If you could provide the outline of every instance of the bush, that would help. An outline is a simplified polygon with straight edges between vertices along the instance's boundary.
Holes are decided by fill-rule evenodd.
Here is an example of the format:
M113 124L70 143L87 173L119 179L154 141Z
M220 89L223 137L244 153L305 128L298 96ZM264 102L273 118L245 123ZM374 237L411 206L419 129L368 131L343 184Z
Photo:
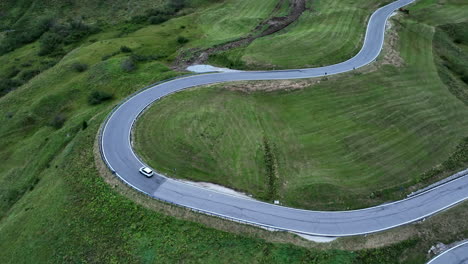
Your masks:
M8 79L0 79L0 97L3 96L11 91L12 91L18 87L21 86L22 83L16 80Z
M73 65L71 66L74 71L79 72L83 72L87 70L88 69L88 65L83 63L73 63L75 64L71 64Z
M64 115L59 113L60 114L55 115L53 119L49 122L49 125L57 129L60 129L64 124L66 120L65 116Z
M155 25L160 24L168 20L168 18L166 16L162 15L156 15L154 16L150 16L148 19L148 23L151 24Z
M174 10L174 12L178 12L179 11L185 7L185 0L170 0L170 3L169 1L168 6L169 8Z
M103 61L107 60L112 57L112 56L108 54L109 55L105 55L101 57L102 62Z
M121 46L120 49L121 52L126 53L131 53L132 51L132 49L126 46Z
M132 61L137 62L143 62L157 60L165 56L151 55L141 55L133 53L130 57Z
M113 95L106 92L97 90L98 91L94 91L89 95L88 99L88 103L91 105L96 105L108 100L112 99Z
M63 41L62 37L56 33L52 33L48 32L48 33L44 34L41 39L40 42L40 49L38 54L39 56L43 56L51 54L57 51L60 47Z
M26 82L28 81L40 73L40 71L38 70L33 69L33 70L24 71L20 76L21 79Z
M136 65L132 59L131 58L127 58L121 63L121 67L123 71L127 72L131 72L135 70L136 69Z
M25 44L33 42L39 38L53 26L56 22L51 18L47 17L44 17L22 24L21 23L16 27L14 31L7 33L6 36L0 44L0 55L2 55L18 48Z
M20 72L20 70L15 67L12 67L8 69L7 77L9 78L13 78L17 76Z
M468 75L466 72L461 78L462 81L466 84L468 84Z
M180 44L184 44L189 42L189 39L186 38L182 36L180 36L177 38L177 42Z
M65 36L64 41L65 44L70 44L75 43L79 41L85 37L91 35L91 34L99 32L100 30L98 27L92 26L85 24L82 20L76 19L78 20L70 20L69 19L68 24L63 25L60 29L61 30L54 30L54 32L56 32Z

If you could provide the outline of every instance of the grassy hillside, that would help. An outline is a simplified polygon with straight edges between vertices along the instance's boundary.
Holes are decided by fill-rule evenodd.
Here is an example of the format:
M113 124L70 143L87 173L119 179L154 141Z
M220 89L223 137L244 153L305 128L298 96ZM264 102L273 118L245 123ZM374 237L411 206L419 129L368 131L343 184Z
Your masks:
M438 29L434 39L434 27L404 17L396 23L400 39L399 48L405 67L384 66L375 72L364 74L349 74L336 80L324 81L302 90L244 93L218 85L209 89L199 88L169 96L158 102L138 122L136 133L136 146L144 159L155 168L171 176L218 183L252 194L256 197L269 201L277 199L287 205L315 209L344 209L364 207L400 198L411 191L410 187L434 176L445 169L432 168L448 159L459 148L467 148L463 140L468 136L466 84L461 80L466 77L466 52L455 61L452 52L461 52L461 48L451 49L455 40L447 36L442 42L440 35L451 28L451 35L463 29L467 23L448 25ZM445 77L440 75L446 67L460 70L455 73L458 87L448 84ZM450 170L463 168L465 162ZM462 47L465 39L458 39ZM445 58L441 63L439 56Z
M7 88L0 96L0 263L166 263L170 262L209 263L229 262L234 263L369 263L424 262L426 250L438 239L432 238L422 242L417 239L406 240L398 244L377 249L345 251L332 249L320 250L280 243L291 241L310 247L317 245L298 240L280 239L284 234L268 233L270 243L253 233L238 235L213 229L203 225L165 215L135 203L101 178L95 165L93 147L99 126L114 105L133 92L151 83L181 74L171 70L168 66L183 47L211 45L249 32L249 28L269 14L265 9L273 7L272 1L226 1L222 4L212 1L190 1L191 5L170 16L170 20L161 24L150 24L157 11L146 12L149 8L157 10L162 2L142 0L130 1L98 1L8 1L0 1L0 25L6 29L19 29L31 34L29 26L50 14L59 27L47 27L31 40L0 56L0 88ZM51 44L47 33L65 34L50 53L42 56L38 55L43 46ZM233 19L222 23L234 25L226 31L208 25L228 14ZM78 20L88 26L97 27L98 31L84 32L82 27L70 26ZM223 221L224 230L235 231L246 227ZM201 14L221 12L200 26ZM447 68L452 77L459 83L461 75ZM464 219L463 214L457 213L451 219ZM445 234L463 234L457 230L450 233L438 227ZM243 10L238 16L230 10ZM70 36L78 36L70 42L65 40ZM425 7L435 11L431 2ZM179 37L187 38L190 42L179 41ZM466 51L466 44L456 45ZM454 235L443 241L460 238ZM181 210L183 216L192 214ZM445 56L453 64L453 57Z
M62 19L73 18L79 17L91 21L119 22L137 15L144 13L146 10L159 7L167 1L165 0L158 0L154 1L142 0L131 1L125 0L115 0L111 1L103 0L83 0L79 1L75 0L68 1L54 0L45 1L37 0L4 0L0 5L0 10L2 10L2 14L0 18L3 28L10 28L20 24L39 16L48 15L53 15Z
M210 63L231 67L252 69L257 68L298 68L306 66L317 66L331 64L343 61L350 58L360 50L365 31L365 25L371 13L375 11L378 7L390 1L379 0L367 1L369 0L350 1L346 0L332 1L319 0L312 2L310 8L293 24L278 33L258 39L246 47L242 47L211 56Z

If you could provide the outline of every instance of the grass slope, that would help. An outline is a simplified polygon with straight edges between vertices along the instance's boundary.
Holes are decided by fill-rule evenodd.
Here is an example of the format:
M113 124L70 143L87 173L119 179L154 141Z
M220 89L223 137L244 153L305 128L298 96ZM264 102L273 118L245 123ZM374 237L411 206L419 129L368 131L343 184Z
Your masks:
M385 66L373 73L358 75L351 74L333 81L325 81L303 90L265 93L260 92L249 94L226 90L220 85L210 89L195 89L170 96L161 100L143 116L136 129L136 147L146 161L155 168L171 176L217 183L250 193L259 198L270 201L277 199L288 205L316 209L346 209L363 207L402 197L408 192L407 188L421 181L424 173L446 160L467 135L468 125L468 108L448 90L440 78L432 52L434 28L405 18L400 23L400 52L407 66L400 68Z
M93 146L98 129L113 104L108 103L92 106L87 103L88 96L92 90L105 91L114 95L115 102L147 84L176 75L158 62L141 63L135 71L126 74L120 66L126 58L123 54L101 62L100 58L108 53L110 47L118 47L122 44L133 45L142 39L128 37L123 39L93 43L74 50L53 67L42 73L20 88L0 98L0 133L1 165L0 234L0 263L48 263L52 262L131 263L163 263L174 262L197 263L250 263L255 262L272 263L348 263L374 259L384 252L390 260L414 241L406 242L377 251L350 252L334 250L322 251L275 243L268 243L261 239L236 235L208 228L202 225L177 219L143 208L118 193L102 180L95 168ZM67 119L61 128L54 128L48 123L57 114L63 114ZM80 73L74 72L69 66L76 60L90 65L87 71ZM7 56L25 54L28 48L33 49L33 45L24 47ZM83 121L89 125L84 130Z
M282 31L272 35L258 39L248 46L232 50L212 56L210 63L226 66L251 69L258 68L298 68L306 66L316 66L332 64L343 61L353 56L360 50L365 31L365 25L369 16L380 6L390 1L377 0L371 1L362 0L356 1L341 0L335 1L316 0L312 2L311 8L302 15L299 20Z
M178 219L144 208L125 197L102 180L95 167L93 148L98 128L113 105L133 92L150 83L177 75L166 66L182 46L177 41L178 36L188 37L192 42L205 35L197 26L197 19L209 2L191 1L206 6L158 26L123 24L117 23L133 15L160 2L142 0L130 1L113 1L113 6L103 5L104 1L8 1L0 1L0 18L7 29L23 17L36 18L43 11L54 14L87 15L89 21L105 20L101 32L64 47L65 56L38 57L39 44L36 40L0 57L0 78L19 78L30 75L30 71L40 71L40 73L0 99L0 263L169 263L174 262L197 263L218 263L223 262L246 263L393 263L423 263L427 249L437 238L428 239L422 243L412 239L387 247L357 251L325 250L310 249L281 243L274 233L268 233L272 244L254 235L237 235L209 228L204 225ZM135 61L136 68L128 73L121 65L130 58L132 54L119 52L121 46L129 46L136 57L155 56L157 60ZM88 103L89 97L96 91L112 94L113 99L93 106ZM248 31L248 26L269 12L253 9L248 23L242 24L231 32ZM454 220L465 219L464 215L450 210L447 217ZM83 72L74 71L73 63L87 64L88 68ZM232 231L240 226L229 222L224 229ZM253 7L261 4L242 0L247 11L249 3ZM430 226L421 232L427 233L434 228ZM241 1L230 1L234 5L242 5ZM217 42L208 38L199 42ZM232 17L242 21L242 14ZM457 229L450 234L464 234ZM445 228L435 227L446 235ZM191 215L181 209L182 215ZM106 26L106 21L116 24ZM17 69L17 77L11 77ZM446 239L458 239L455 235ZM301 241L301 245L312 245ZM12 11L5 16L5 10Z

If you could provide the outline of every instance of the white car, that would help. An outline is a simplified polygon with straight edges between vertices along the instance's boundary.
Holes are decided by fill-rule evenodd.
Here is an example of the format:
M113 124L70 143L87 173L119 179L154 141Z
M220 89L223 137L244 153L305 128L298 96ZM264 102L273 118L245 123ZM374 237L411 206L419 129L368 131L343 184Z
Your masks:
M141 167L139 170L140 173L149 178L153 176L154 174L154 173L150 168L146 167Z

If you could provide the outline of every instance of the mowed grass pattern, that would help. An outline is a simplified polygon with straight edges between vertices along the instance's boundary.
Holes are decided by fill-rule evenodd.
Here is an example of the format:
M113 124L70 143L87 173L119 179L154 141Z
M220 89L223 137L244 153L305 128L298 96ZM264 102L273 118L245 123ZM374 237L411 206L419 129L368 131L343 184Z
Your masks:
M257 39L247 47L224 52L231 61L242 60L248 68L264 67L269 68L295 68L307 66L317 66L331 64L343 61L350 58L359 51L364 35L368 18L379 6L388 1L378 0L370 1L362 0L354 1L344 0L332 1L318 0L312 2L310 9L305 11L297 21L285 29L272 35Z
M136 131L136 148L145 160L156 169L170 176L218 183L251 193L260 198L267 197L270 187L266 175L263 140L267 138L273 146L276 161L279 189L275 197L288 205L305 208L322 209L343 209L363 207L402 197L407 187L417 182L420 175L446 159L468 131L468 108L447 90L438 77L432 54L432 42L433 28L408 21L402 24L400 32L401 44L401 54L407 66L402 68L385 66L373 73L359 75L349 74L334 81L323 81L319 84L299 91L262 93L258 92L250 94L225 90L220 84L214 88L200 88L175 94L161 100L144 115L138 123Z
M197 14L196 24L203 33L199 39L195 40L192 44L193 46L202 47L207 47L213 45L222 43L236 39L245 35L255 28L255 27L259 22L268 17L278 2L277 0L263 0L259 1L239 0L227 0L213 6Z

